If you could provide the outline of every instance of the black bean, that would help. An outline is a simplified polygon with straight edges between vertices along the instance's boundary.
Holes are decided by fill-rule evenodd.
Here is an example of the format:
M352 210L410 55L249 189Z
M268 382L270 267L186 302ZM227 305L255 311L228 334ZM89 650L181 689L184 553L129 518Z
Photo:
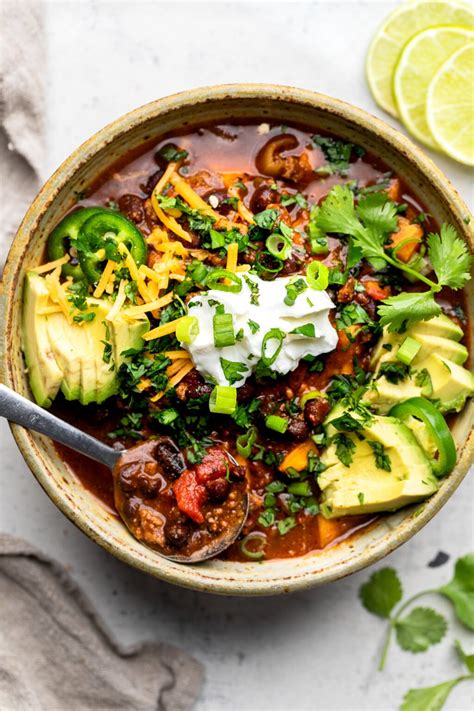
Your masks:
M225 501L230 491L231 486L229 482L224 478L217 478L206 483L206 488L210 501L214 503L221 503Z
M291 439L297 442L301 442L308 438L309 434L309 428L307 424L302 420L294 418L289 421L288 427L286 431L286 435Z
M180 450L174 441L169 437L164 436L157 439L154 452L154 456L163 469L164 474L171 479L177 479L183 470L186 468L183 456Z
M164 527L164 533L167 544L172 547L179 548L183 546L187 541L191 533L189 528L186 524L180 523L171 523L167 522Z

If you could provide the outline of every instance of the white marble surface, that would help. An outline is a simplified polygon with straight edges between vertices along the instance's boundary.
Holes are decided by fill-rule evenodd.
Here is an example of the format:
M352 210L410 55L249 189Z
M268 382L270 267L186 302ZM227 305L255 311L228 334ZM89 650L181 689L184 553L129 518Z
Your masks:
M460 673L452 647L453 638L461 638L472 650L474 638L455 623L445 600L432 601L451 621L447 639L426 654L414 656L392 648L385 674L375 671L384 624L364 611L357 598L358 587L369 575L363 572L325 588L278 598L256 599L219 598L177 589L138 573L112 558L75 529L54 507L28 471L3 421L0 430L1 490L0 529L27 538L66 564L95 602L100 612L124 642L153 637L181 645L205 664L208 679L195 711L360 711L396 710L406 688L434 684ZM325 92L359 105L397 125L376 108L368 92L363 75L364 53L371 35L382 18L397 2L235 3L169 2L52 2L47 5L49 140L47 175L84 139L118 115L140 104L184 88L231 81L266 81L297 85ZM409 592L437 585L450 577L453 559L473 548L473 480L467 478L442 512L417 537L390 556L387 562L398 569ZM439 156L433 156L472 207L473 193L468 171ZM472 707L472 685L465 684L454 691L445 709L463 711ZM426 565L440 549L452 556L449 564L433 570Z

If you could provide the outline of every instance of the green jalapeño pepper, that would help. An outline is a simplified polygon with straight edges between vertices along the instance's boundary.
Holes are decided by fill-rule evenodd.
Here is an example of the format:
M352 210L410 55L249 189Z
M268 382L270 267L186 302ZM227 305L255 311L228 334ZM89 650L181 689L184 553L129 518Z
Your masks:
M411 417L421 420L425 424L428 434L435 442L438 456L430 461L434 474L439 477L447 474L454 468L456 461L456 447L451 433L443 416L432 403L425 399L420 397L414 397L404 402L397 404L390 410L389 415L404 421Z
M105 262L109 259L116 261L121 261L122 257L118 249L119 244L125 244L137 266L146 262L147 254L147 245L141 233L133 223L118 213L102 209L99 213L93 215L83 223L79 231L79 236L75 243L77 248L79 261L85 276L89 283L95 284L99 281Z
M66 255L79 235L79 231L84 222L94 215L101 212L103 208L97 207L88 207L79 209L63 218L63 219L50 234L48 239L47 246L48 255L50 260L58 260ZM70 261L62 266L62 274L67 277L72 277L75 282L84 279L84 274L77 258L73 257Z

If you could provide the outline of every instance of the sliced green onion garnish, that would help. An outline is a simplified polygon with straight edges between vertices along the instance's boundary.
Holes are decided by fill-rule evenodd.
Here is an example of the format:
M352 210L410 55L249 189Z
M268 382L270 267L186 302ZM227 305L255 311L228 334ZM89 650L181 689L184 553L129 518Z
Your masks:
M192 344L199 334L199 320L194 316L185 316L178 322L176 330L176 337L178 341L187 344Z
M314 223L310 222L308 226L309 236L312 254L325 255L329 252L328 238Z
M276 360L282 348L283 342L285 335L279 328L272 328L265 335L262 342L261 359L262 364L267 367L273 364ZM276 346L270 354L268 354L268 348L272 340L276 340Z
M241 541L240 546L241 552L248 558L252 560L258 560L264 557L264 549L268 540L264 532L254 531L250 533Z
M324 290L328 287L329 279L329 271L328 267L318 260L313 260L308 266L306 272L306 276L308 284L310 287L316 290Z
M298 496L308 497L312 495L311 487L309 481L306 480L301 482L296 482L289 484L288 489L288 493Z
M227 414L231 414L235 411L237 403L237 388L230 386L224 386L216 385L211 393L209 403L209 408L212 413Z
M242 290L242 282L241 278L232 272L224 269L213 269L207 276L204 283L209 289L214 289L227 292L238 293ZM221 283L220 279L226 279L232 282L231 284L225 284Z
M232 314L226 313L216 313L213 318L213 327L214 343L215 347L220 348L230 346L235 344L235 336L233 324L233 318Z
M322 392L317 390L313 390L305 393L304 394L300 399L299 405L300 404L300 409L304 409L306 403L311 400L313 399L320 398L327 398L326 394Z
M265 418L266 427L279 433L283 433L287 430L288 424L288 420L280 416L274 415L270 415Z
M257 431L255 427L250 427L247 432L237 437L236 444L238 454L242 456L247 458L250 456L252 449L257 437Z
M298 295L304 292L307 288L307 284L305 280L300 278L286 285L286 296L284 299L284 303L290 306L294 305Z
M270 254L276 258L283 260L286 260L289 256L291 252L292 246L292 242L286 237L281 234L273 233L267 238L266 243L266 247Z
M409 366L416 356L421 347L420 343L414 339L408 336L405 339L399 348L396 354L396 358L403 363Z

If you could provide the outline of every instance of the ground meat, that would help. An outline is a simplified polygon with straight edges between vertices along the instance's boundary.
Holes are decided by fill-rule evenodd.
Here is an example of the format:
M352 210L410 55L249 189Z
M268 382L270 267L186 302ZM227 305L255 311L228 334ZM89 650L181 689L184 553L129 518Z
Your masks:
M145 221L151 232L155 227L159 225L159 221L157 216L155 212L150 199L146 199L143 204L143 206L145 217Z
M176 393L179 399L185 401L209 395L212 392L213 386L205 381L197 370L193 369L183 379L176 389Z
M286 431L286 436L292 440L298 442L303 441L308 438L309 434L309 430L308 426L305 421L297 418L293 418L289 420L288 427Z
M118 203L120 211L127 219L137 224L141 223L144 219L145 215L142 199L138 196L133 194L125 194L118 199Z
M320 397L307 401L304 408L304 415L306 420L312 427L316 427L322 423L331 408L328 398Z
M221 503L225 501L230 491L231 485L229 481L222 477L209 481L206 485L206 488L210 501L214 503Z
M355 277L349 277L345 285L338 291L337 298L338 302L342 303L346 303L352 301L354 297L354 290L356 283Z
M124 466L120 469L119 484L122 491L126 494L132 494L136 492L147 498L155 498L160 490L166 486L166 482L163 477L157 470L156 463L150 462L137 461Z

